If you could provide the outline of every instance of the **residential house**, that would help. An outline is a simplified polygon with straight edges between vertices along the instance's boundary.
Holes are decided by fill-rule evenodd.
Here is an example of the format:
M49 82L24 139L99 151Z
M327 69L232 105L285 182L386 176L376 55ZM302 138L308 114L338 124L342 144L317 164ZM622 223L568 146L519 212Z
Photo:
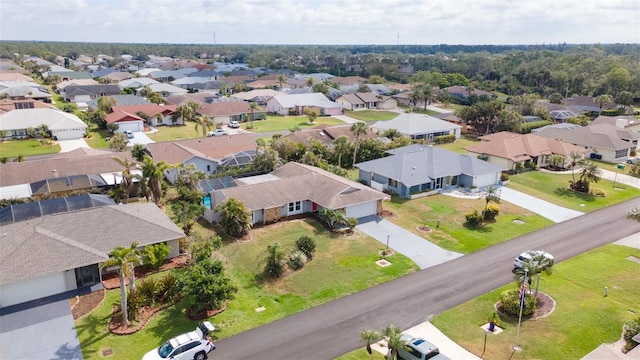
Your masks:
M0 114L1 114L15 110L30 109L37 108L41 108L58 109L53 105L41 101L29 100L18 100L4 99L0 99Z
M118 72L112 72L108 74L102 76L99 78L108 80L113 83L117 83L121 81L133 78L134 76L132 73L128 72L116 71Z
M0 82L7 81L18 81L33 82L32 78L24 74L18 73L20 72L4 72L4 70L0 70Z
M442 89L447 92L452 96L458 96L456 97L466 98L472 95L481 96L494 97L495 95L493 93L477 89L474 89L466 86L462 86L456 85L457 86L452 86Z
M96 80L92 79L71 79L69 80L61 81L60 83L56 84L55 88L58 93L63 93L65 88L70 85L99 85L99 84Z
M106 96L119 95L121 91L117 85L111 84L106 84L104 85L100 84L98 85L69 85L65 87L61 94L66 101L77 103L85 103L91 100L95 100L102 96Z
M620 129L623 129L632 132L636 133L640 133L640 120L632 116L618 116L614 117L608 116L599 116L593 120L592 125L599 125L604 124L613 125Z
M586 126L588 127L573 126L569 128L563 128L552 125L535 130L535 134L546 138L555 139L582 147L586 149L588 158L601 160L612 163L624 162L630 154L631 150L635 149L638 144L621 139L619 135L609 130L605 132L600 129L596 126ZM628 133L627 136L632 136Z
M285 116L291 114L302 115L306 109L315 110L320 115L338 115L342 113L342 107L338 104L330 100L321 93L307 93L303 94L283 94L275 95L267 101L267 108L268 112Z
M336 83L341 86L346 85L356 85L358 86L367 82L369 80L368 79L358 76L347 76L345 77L335 76L331 78L332 82Z
M288 217L308 213L315 213L324 208L341 211L348 217L360 218L379 214L382 210L382 201L389 197L383 193L318 168L294 162L290 162L268 174L244 178L235 179L238 186L212 191L210 194L211 202L210 208L205 211L205 218L209 221L219 221L219 213L215 213L215 208L226 200L232 198L242 201L250 211L252 224L265 224L279 221Z
M251 120L251 113L250 104L241 100L232 100L230 101L217 101L203 106L197 110L197 113L208 116L217 124L227 124L231 121L236 121L243 122ZM253 111L253 120L262 119L266 118L266 110L263 106Z
M266 105L267 101L272 97L276 95L282 94L282 92L270 89L258 89L254 90L249 91L232 94L231 97L243 100L249 102L255 102L261 105Z
M76 79L91 79L92 77L90 73L85 71L78 71L80 72L73 71L66 69L64 72L62 69L59 71L50 71L43 74L44 77L48 77L58 75L62 81Z
M99 78L118 71L117 69L113 68L100 68L91 72L91 76L94 78Z
M128 95L112 95L108 98L114 99L116 103L112 106L128 106L150 104L148 100L140 96L127 94ZM98 109L98 99L87 101L86 105L89 110L94 110Z
M188 76L188 74L198 71L197 69L191 68L183 68L181 69L173 70L157 71L150 73L147 77L160 81L167 82L182 78Z
M528 161L538 166L544 167L549 165L550 157L554 155L559 155L568 160L571 153L576 153L584 155L587 152L585 148L553 139L542 137L535 134L520 134L508 132L501 132L480 137L481 142L465 147L465 149L469 155L478 157L485 156L488 158L485 160L508 170L517 170L518 167L524 167Z
M341 105L344 109L349 110L378 109L395 109L397 106L397 101L389 96L378 95L377 93L369 92L366 93L359 92L351 94L345 94L337 98L335 102Z
M118 83L118 86L122 89L128 88L135 89L141 88L145 86L148 86L154 84L158 84L159 82L158 81L151 78L142 77L140 78L134 78L123 80Z
M449 135L454 135L456 139L460 138L462 126L427 115L416 113L403 113L393 119L385 121L379 121L373 124L372 128L382 132L386 130L394 129L413 140L425 140L431 142L438 136Z
M30 108L21 110L11 111L0 115L0 131L6 131L8 136L14 138L20 138L27 137L27 128L36 128L42 125L47 125L53 139L60 140L78 139L83 138L86 134L88 126L74 114L67 113L56 109L46 108Z
M550 117L554 120L555 123L565 123L570 118L575 118L579 116L575 113L569 110L553 110L549 112Z
M187 93L187 90L170 84L162 83L153 84L147 85L152 91L158 93L164 97L175 95L182 95ZM136 89L138 95L140 95L141 87Z
M179 95L173 95L166 98L167 103L169 103L177 105L181 105L190 102L194 102L203 106L212 103L214 99L219 97L215 95L210 93L206 93L190 93Z
M273 74L272 75L268 75L260 77L258 79L248 82L245 84L248 88L253 89L272 89L279 88L280 85L277 79L277 75ZM283 84L283 87L286 83L286 80Z
M234 157L234 155L242 152L246 153L253 152L255 155L256 147L255 140L251 134L240 134L220 137L209 137L168 142L162 142L147 144L145 150L155 161L163 161L172 165L182 164L187 166L193 163L196 169L208 174L215 174L222 163L227 163L227 159ZM174 183L176 178L176 169L166 169L165 176L169 182ZM238 165L247 165L247 163Z
M308 147L312 141L318 141L331 148L333 147L333 142L340 136L346 136L351 142L355 141L355 137L351 130L351 125L341 125L331 126L324 124L322 124L312 129L293 132L284 136L295 142L301 143ZM365 139L376 138L379 136L370 128L367 129L367 134L359 136L363 140Z
M5 81L0 84L0 96L14 100L26 100L30 99L37 100L49 103L51 102L51 95L48 90L35 83L16 81Z
M390 156L356 164L359 171L359 180L377 190L395 193L404 198L410 198L429 195L441 190L463 187L471 189L476 188L481 188L499 183L503 167L469 156L456 153L436 147L415 144L387 151Z
M602 110L609 110L613 109L617 106L613 100L609 104L605 104L602 108L595 102L595 97L589 96L574 96L564 99L561 104L568 106L570 110L576 113L580 114L584 113L593 114L593 113L598 114Z
M176 113L177 105L159 105L151 103L149 104L125 106L112 106L112 112L106 115L105 119L107 123L114 123L119 125L118 131L123 132L127 130L135 132L143 131L145 126L175 125L184 124L181 118L172 116Z
M100 284L104 270L100 271L100 265L109 258L108 253L118 246L129 247L132 241L138 242L140 248L153 244L164 243L171 247L170 258L179 255L178 241L186 236L183 231L173 223L162 210L152 203L139 203L135 204L99 206L82 210L53 214L14 223L3 225L0 246L3 250L0 254L0 307L5 307Z

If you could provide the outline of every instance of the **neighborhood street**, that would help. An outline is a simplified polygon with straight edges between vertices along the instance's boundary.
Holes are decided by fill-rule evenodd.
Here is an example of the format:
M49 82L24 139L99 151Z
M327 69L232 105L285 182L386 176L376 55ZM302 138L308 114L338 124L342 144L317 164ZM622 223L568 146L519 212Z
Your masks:
M538 231L426 269L390 282L377 286L219 341L211 357L227 359L331 359L363 346L358 334L362 329L379 329L389 324L405 329L426 321L432 316L512 281L513 258L524 250L542 248L553 254L558 262L640 232L640 223L625 219L627 210L640 204L637 198L565 221Z

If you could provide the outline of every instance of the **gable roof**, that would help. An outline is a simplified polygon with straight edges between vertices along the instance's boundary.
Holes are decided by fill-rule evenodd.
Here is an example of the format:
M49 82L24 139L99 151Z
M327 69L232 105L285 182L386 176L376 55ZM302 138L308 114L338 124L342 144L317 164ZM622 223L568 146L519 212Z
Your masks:
M600 106L594 101L596 97L586 96L573 96L563 100L562 103L568 106L572 109L581 112L589 111L598 112L600 111ZM607 110L616 107L615 101L611 101L610 103L603 106L601 110Z
M2 95L6 94L10 97L19 97L39 99L45 98L51 98L51 94L47 92L42 91L39 86L34 84L34 86L21 86L11 87L3 89L0 89L0 94Z
M141 77L139 78L134 78L123 80L118 83L119 88L125 88L130 87L135 88L142 87L146 85L156 84L160 82L151 78Z
M25 100L21 100L1 99L0 102L0 114L11 111L15 110L19 110L35 108L42 108L57 109L55 106L41 101L37 101L29 99Z
M571 152L582 153L586 151L583 147L579 147L571 144L552 139L545 138L534 134L528 134L524 135L510 132L502 132L480 137L483 142L465 147L467 151L480 154L485 154L508 159L515 162L519 162L529 160L533 157L548 155L559 155L568 156Z
M271 97L282 93L278 91L271 89L257 89L230 95L235 98L241 99L245 101L249 101L255 98L262 97L266 97L270 98Z
M342 125L330 126L326 124L322 124L312 129L293 132L284 136L289 138L294 141L309 145L312 139L320 141L328 146L333 146L333 141L340 136L345 136L354 142L355 138L350 129L352 125ZM376 138L377 136L375 132L369 127L366 135L362 135L360 139Z
M267 209L281 206L290 202L308 200L316 203L323 207L331 209L339 209L352 205L383 199L388 196L383 193L356 182L351 181L339 176L315 167L294 162L290 162L270 173L271 181L248 184L241 184L235 187L213 191L213 196L217 199L235 198L244 202L248 209L252 210Z
M535 132L535 134L546 138L557 139L561 141L566 142L580 146L589 147L596 147L613 150L620 150L627 149L632 145L616 136L595 132L593 127L589 126L585 127L568 128L561 128L550 126L551 127L546 127L539 131Z
M124 95L109 95L109 97L115 100L115 106L128 106L137 105L152 104L148 100L140 96L129 94ZM86 103L89 109L98 109L98 101L96 98L95 100L87 101Z
M99 85L99 84L96 80L92 79L70 79L72 80L68 80L62 81L56 85L56 88L60 91L64 90L67 86L74 85Z
M47 72L45 76L49 76L58 75L62 78L77 79L90 79L92 78L90 73L85 71L80 71L78 72L70 70L68 71L51 71Z
M64 92L67 97L79 95L83 95L87 94L92 95L116 95L120 94L120 89L117 85L109 84L87 85L77 85L73 84L65 87Z
M275 95L268 101L276 101L284 108L292 108L298 106L315 106L323 108L333 108L340 107L340 105L328 99L324 94L320 93L305 93L301 94L281 94Z
M197 113L205 115L212 117L223 116L227 116L240 115L250 113L249 103L241 100L236 101L227 101L215 102L211 104L205 105L196 111ZM254 110L254 112L264 111L264 109L257 109L259 110Z
M47 108L34 108L32 109L23 109L19 111L11 111L0 115L0 130L10 130L25 129L31 127L35 128L45 123L50 130L75 129L86 129L88 126L75 115L55 109Z
M382 130L395 129L405 135L411 135L429 133L441 131L449 131L453 129L461 129L460 125L455 124L427 115L416 113L402 113L393 119L385 121L379 121L373 124L371 127Z
M45 216L3 226L0 244L3 250L0 254L0 285L29 279L102 262L108 259L108 253L117 246L128 246L133 239L143 246L178 239L186 235L153 203L139 203L124 205L112 205L78 211Z
M499 172L505 169L495 165L469 156L456 153L436 147L415 144L387 151L391 156L355 164L358 169L365 171L375 173L400 182L409 187L425 183L429 179L434 180L440 177L462 175L475 176Z
M159 114L166 116L175 113L177 106L175 105L160 105L152 103L147 104L124 106L112 106L112 112L105 116L105 121L108 123L115 123L123 120L130 119L143 120L143 118L137 114L141 111L150 117L154 117Z
M255 140L251 134L237 134L237 135L192 139L170 142L159 142L146 145L146 149L155 161L164 161L170 164L180 164L194 157L199 157L218 162L225 158L241 151L254 150L256 147Z

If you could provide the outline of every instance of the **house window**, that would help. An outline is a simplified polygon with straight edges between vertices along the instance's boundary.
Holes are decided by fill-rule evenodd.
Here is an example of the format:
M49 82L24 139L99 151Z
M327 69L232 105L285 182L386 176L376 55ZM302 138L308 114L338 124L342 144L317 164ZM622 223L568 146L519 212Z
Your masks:
M388 184L389 186L393 187L397 187L397 180L391 179L389 179Z
M288 214L290 215L297 214L302 212L302 205L301 201L295 201L297 202L292 202L288 204Z
M210 172L211 170L211 166L209 165L207 165L207 172Z
M615 154L615 158L617 159L619 158L626 157L628 153L628 149L623 149L621 150L616 150Z

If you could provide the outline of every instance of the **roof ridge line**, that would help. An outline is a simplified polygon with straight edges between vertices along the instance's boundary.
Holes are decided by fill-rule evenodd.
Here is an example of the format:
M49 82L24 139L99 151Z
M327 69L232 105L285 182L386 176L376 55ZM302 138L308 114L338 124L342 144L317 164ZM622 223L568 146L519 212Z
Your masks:
M78 248L104 258L108 258L108 254L76 241L67 237L58 234L46 229L39 226L35 226L35 232L48 237L59 242Z

